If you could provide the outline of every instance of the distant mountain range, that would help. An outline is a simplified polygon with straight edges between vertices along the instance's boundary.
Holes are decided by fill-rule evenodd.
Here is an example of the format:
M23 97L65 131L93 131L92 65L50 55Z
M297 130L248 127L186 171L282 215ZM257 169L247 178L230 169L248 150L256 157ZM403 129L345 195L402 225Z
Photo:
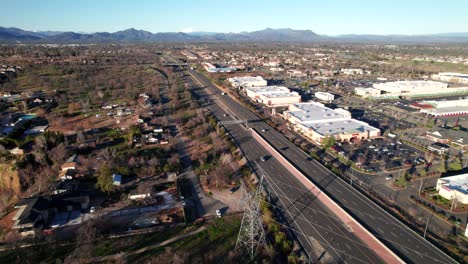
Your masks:
M16 28L10 28L0 27L0 43L15 43L19 42L24 43L132 43L155 42L292 42L303 43L326 42L332 42L381 43L468 43L468 33L447 33L428 35L350 35L329 36L317 34L310 30L278 29L273 29L269 28L262 30L249 32L231 33L201 32L185 33L179 32L153 33L143 30L129 29L112 33L105 32L91 33L63 32L50 31L38 32L28 31Z

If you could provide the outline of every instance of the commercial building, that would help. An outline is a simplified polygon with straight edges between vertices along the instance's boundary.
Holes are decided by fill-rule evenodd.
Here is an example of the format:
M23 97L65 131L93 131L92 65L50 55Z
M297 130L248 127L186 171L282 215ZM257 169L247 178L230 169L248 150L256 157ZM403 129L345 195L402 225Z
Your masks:
M468 173L459 175L448 177L438 179L436 189L441 196L449 200L454 200L459 203L468 204Z
M468 132L460 130L455 130L443 128L437 128L437 129L430 131L426 132L425 138L429 140L435 142L446 144L452 144L462 150L468 150Z
M437 142L428 146L427 149L431 152L436 153L440 155L442 155L446 154L449 150L449 146L445 144Z
M291 104L301 102L301 96L296 92L291 92L288 88L281 86L266 86L264 87L254 87L246 88L245 91L248 97L255 101L262 103L269 107L283 106L287 106Z
M232 78L228 78L228 82L235 88L260 87L265 86L267 86L267 81L263 79L264 78L260 76L252 77L253 76L237 77L237 76Z
M418 102L417 106L421 109L419 112L439 117L442 116L453 116L468 115L468 99L461 99L459 100L435 101L428 101Z
M468 74L457 73L449 72L442 72L440 73L431 75L431 79L439 81L449 82L453 83L464 84L468 84Z
M222 72L233 72L237 70L236 68L232 67L222 67L218 68L218 67L210 63L205 63L207 62L203 63L203 66L206 71L211 73Z
M252 98L253 99L257 99L261 96L259 95L270 93L286 93L291 91L286 87L282 86L265 86L263 87L256 87L246 88L245 91L248 97Z
M355 94L361 96L365 98L368 97L373 97L378 96L381 94L381 90L373 88L356 87L354 91L355 91Z
M347 111L342 109L332 109L324 106L323 104L315 102L310 102L306 103L297 103L289 106L289 110L284 113L284 118L290 122L295 130L316 142L320 144L322 143L324 138L330 136L334 137L337 141L344 142L349 142L355 140L361 140L380 136L380 130L371 126L364 122L356 120L351 118L351 114Z
M397 81L395 82L391 82L377 83L373 84L373 88L380 90L381 92L380 94L372 97L378 98L391 99L395 99L401 97L409 98L414 97L442 96L457 95L468 93L468 87L449 88L448 84L440 82L430 81Z
M315 95L316 98L321 100L330 102L334 100L334 95L330 93L324 92L316 92Z
M257 100L259 102L264 104L269 107L289 106L288 105L301 102L301 96L296 92L285 92L281 93L267 93L261 94Z

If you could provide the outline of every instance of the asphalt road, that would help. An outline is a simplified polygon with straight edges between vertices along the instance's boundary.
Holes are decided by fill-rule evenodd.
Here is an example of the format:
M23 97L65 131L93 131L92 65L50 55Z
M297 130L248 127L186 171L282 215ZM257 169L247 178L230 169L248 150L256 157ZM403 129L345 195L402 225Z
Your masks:
M320 164L314 160L309 160L310 156L302 151L278 132L262 121L252 112L228 96L220 96L221 92L218 88L211 83L208 79L198 72L189 70L189 71L207 90L211 94L217 97L216 101L226 107L239 119L246 119L250 121L249 125L258 131L267 130L264 134L265 138L282 154L286 157L300 170L347 211L349 212L371 232L403 259L408 262L415 263L457 263L454 260L374 203ZM284 186L289 185L293 176L275 178L276 185ZM297 193L289 192L285 192L292 202L297 198ZM305 214L310 219L314 218L314 214ZM242 147L242 143L248 139L248 137L240 141ZM272 174L276 174L274 170Z
M308 190L276 160L271 157L261 162L260 157L270 154L259 143L252 138L250 131L240 124L224 126L240 146L246 157L251 163L255 170L259 170L258 165L268 175L266 181L269 185L269 190L279 206L275 208L281 211L285 221L293 228L298 239L313 262L321 261L325 263L383 263L381 259L377 256L362 242L339 220L310 194ZM210 90L193 88L199 99L208 99L212 102L208 107L213 114L221 121L230 121L235 119L235 113L225 106L220 100L221 93L211 93ZM288 184L275 184L285 180Z

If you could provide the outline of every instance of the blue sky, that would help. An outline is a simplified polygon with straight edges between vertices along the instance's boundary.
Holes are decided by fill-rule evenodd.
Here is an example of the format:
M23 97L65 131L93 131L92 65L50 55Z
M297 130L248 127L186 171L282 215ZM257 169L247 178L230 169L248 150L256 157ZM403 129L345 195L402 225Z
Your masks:
M29 30L46 30L92 32L106 31L113 32L133 27L153 32L194 31L223 32L235 32L259 30L268 27L277 28L309 29L321 34L333 35L344 34L419 34L455 32L468 32L468 1L464 0L351 0L241 0L136 0L132 1L114 0L5 0L1 5L0 27L16 27Z

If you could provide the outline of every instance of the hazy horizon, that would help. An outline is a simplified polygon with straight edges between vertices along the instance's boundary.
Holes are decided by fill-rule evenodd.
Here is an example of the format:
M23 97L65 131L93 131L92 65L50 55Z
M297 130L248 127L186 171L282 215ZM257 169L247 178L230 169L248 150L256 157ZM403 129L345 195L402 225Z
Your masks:
M73 2L50 0L41 1L25 0L3 2L3 13L0 19L0 27L14 27L32 31L68 31L88 33L99 32L114 32L131 28L153 32L206 32L237 33L245 31L255 31L267 28L290 28L300 30L311 30L317 34L333 36L350 34L395 35L422 35L467 32L468 18L464 13L468 8L468 3L449 0L443 2L413 1L382 1L360 0L352 2L339 0L315 3L304 0L295 0L277 3L270 1L254 1L240 0L234 3L208 0L197 3L187 0L181 0L177 2L141 1L134 3L126 1L97 1L86 0Z

